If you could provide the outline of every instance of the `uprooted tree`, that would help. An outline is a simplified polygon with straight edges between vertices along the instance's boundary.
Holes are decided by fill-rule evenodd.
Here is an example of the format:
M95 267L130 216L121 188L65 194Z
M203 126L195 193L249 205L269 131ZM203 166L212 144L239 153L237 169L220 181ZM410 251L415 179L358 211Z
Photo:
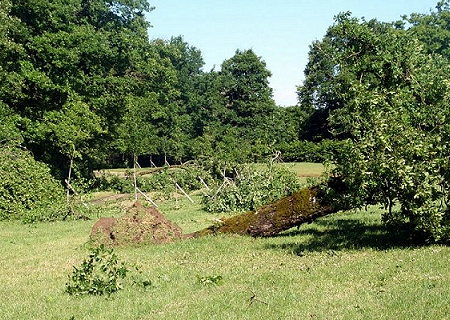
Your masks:
M314 188L305 188L270 204L253 211L249 211L243 214L234 216L226 219L218 220L216 224L205 229L190 234L189 237L197 237L211 234L222 233L232 233L244 235L249 235L257 237L272 236L277 234L283 231L307 222L311 222L318 218L338 211L338 208L328 203L323 196L323 192L315 186Z
M218 220L216 224L205 229L183 236L187 238L193 238L220 233L230 233L260 237L272 236L296 226L312 221L318 218L338 211L338 208L329 203L325 194L317 187L305 188L270 204L248 212L225 219ZM102 218L92 227L91 240L108 245L116 245L148 243L159 243L168 242L182 238L181 229L168 220L155 208L147 208L136 202L128 211L126 215L120 219L108 218Z

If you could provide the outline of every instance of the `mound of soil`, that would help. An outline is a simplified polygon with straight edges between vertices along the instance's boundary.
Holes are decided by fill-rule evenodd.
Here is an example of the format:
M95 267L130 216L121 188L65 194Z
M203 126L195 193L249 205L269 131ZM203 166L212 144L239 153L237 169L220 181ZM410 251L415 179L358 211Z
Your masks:
M154 207L145 207L136 201L123 217L117 219L111 218L100 218L93 226L90 237L93 242L110 246L123 245L150 244L156 244L172 242L182 238L182 229L167 219Z

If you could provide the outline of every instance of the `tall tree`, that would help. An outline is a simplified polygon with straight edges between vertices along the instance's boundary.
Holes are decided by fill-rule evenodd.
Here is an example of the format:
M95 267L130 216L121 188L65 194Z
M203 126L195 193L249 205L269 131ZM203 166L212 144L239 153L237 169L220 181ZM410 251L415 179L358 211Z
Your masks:
M411 33L424 44L425 52L439 54L450 60L450 0L444 0L438 2L436 6L436 11L433 11L428 14L424 14L412 13L409 17L405 16L403 18L409 25L408 31Z
M179 95L173 98L167 106L167 121L161 129L161 151L175 160L180 160L187 155L187 150L191 139L196 135L193 123L194 116L195 118L197 93L194 89L202 72L202 68L204 64L201 51L185 42L181 36L173 37L168 41L158 39L152 42L161 58L166 59L170 62L176 75L176 80L174 83L174 88Z
M235 127L238 131L240 136L251 145L257 144L259 148L272 145L276 140L276 128L270 125L272 119L273 119L276 106L272 96L272 90L269 84L269 78L272 74L266 67L266 63L250 49L242 51L237 50L233 57L223 62L220 73L221 81L221 92L225 101L225 112L222 116L222 123L228 126ZM267 148L266 150L253 150L258 153L262 152L268 152Z
M152 113L154 113L158 105L157 99L155 94L150 94L145 97L128 96L127 109L118 128L118 136L115 142L119 150L127 154L132 156L133 166L133 183L135 187L135 199L137 199L136 186L137 188L136 175L136 171L138 156L143 155L151 155L157 152L158 143L157 130L152 124Z
M264 117L271 113L274 108L274 102L272 98L272 90L269 85L269 78L272 74L266 67L266 63L250 49L242 51L237 50L233 57L223 62L221 68L221 75L223 83L223 94L226 98L227 107L229 113L226 120L231 124L244 127L251 125L256 125L259 118Z
M298 88L299 101L302 109L310 113L309 127L314 126L321 128L321 132L315 132L320 137L330 137L330 128L328 122L329 116L334 110L338 110L346 105L346 99L351 98L353 84L357 83L374 88L394 88L399 85L404 85L410 68L408 51L412 46L411 40L403 36L404 30L395 30L391 24L373 20L360 22L358 18L353 18L349 12L336 16L334 25L328 29L326 34L322 41L316 41L310 46L309 61L305 70L305 80L303 85ZM345 91L347 96L342 95Z
M43 141L50 141L57 149L60 153L69 159L68 170L66 182L67 186L67 200L69 200L70 185L74 166L75 159L82 160L83 154L87 154L92 151L90 146L95 136L103 132L101 125L101 118L91 111L88 105L82 101L80 97L73 95L67 101L60 110L55 110L49 111L44 114L44 119L36 129L35 136Z
M338 177L342 184L336 189L335 201L343 206L359 207L369 203L382 204L386 207L385 219L390 222L406 219L418 229L427 233L436 240L449 238L447 203L449 193L447 173L449 153L447 145L449 127L445 123L449 116L447 97L449 79L448 62L438 55L429 55L412 32L396 28L392 25L373 20L368 22L353 18L348 13L337 16L335 24L329 28L323 40L313 45L306 81L300 92L303 102L315 108L328 111L327 126L336 138L347 139L347 144L333 160L332 180ZM396 202L400 203L402 209L395 213L393 209Z

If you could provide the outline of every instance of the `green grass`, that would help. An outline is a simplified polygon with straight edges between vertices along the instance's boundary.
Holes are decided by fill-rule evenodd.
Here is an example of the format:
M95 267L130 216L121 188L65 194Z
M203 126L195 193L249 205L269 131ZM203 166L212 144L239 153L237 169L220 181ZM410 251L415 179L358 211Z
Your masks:
M298 176L300 181L303 185L307 184L309 179L319 179L325 169L323 164L319 163L311 163L303 162L301 163L282 163L282 165L286 167L293 172Z
M271 238L256 238L228 235L186 240L171 244L114 249L120 260L140 265L145 278L152 280L152 287L145 290L127 283L125 289L109 297L73 297L64 292L66 282L73 266L78 266L89 252L87 243L90 230L95 221L72 221L26 225L16 222L0 222L0 319L118 319L122 320L167 319L425 319L450 319L450 267L450 248L445 246L416 246L405 231L387 232L381 223L381 211L371 207L368 212L350 211L328 216ZM201 210L199 192L193 194L194 205L181 195L178 200L158 201L159 209L187 233L203 228L213 223L216 217ZM316 172L323 169L314 165L304 168L297 164L291 167L299 172ZM199 279L214 279L222 277L221 285L203 285ZM115 211L107 206L104 213L109 215Z
M281 163L295 173L300 177L317 177L321 175L324 171L324 165L320 163L311 163L304 162L300 163Z
M324 172L324 168L323 164L319 163L313 163L303 162L301 163L282 163L280 164L287 167L294 172L300 177L314 177L319 176ZM125 176L127 172L132 172L133 169L119 168L115 169L105 169L98 172L103 172L123 177ZM153 170L153 168L137 168L137 173L144 173Z
M288 231L278 237L258 239L229 235L187 240L167 245L121 248L115 250L121 260L141 265L145 276L152 280L154 286L145 291L131 285L110 297L73 297L64 293L65 283L73 265L79 265L88 252L86 244L93 221L60 222L48 224L25 225L13 222L0 222L0 249L0 319L150 319L400 319L447 319L450 312L448 301L450 294L450 272L449 268L450 248L443 246L414 246L402 233L390 234L380 225L380 210L372 209L368 212L343 212ZM195 208L187 209L188 203L179 201L180 209L176 210L173 203L165 203L164 213L188 231L208 224L213 217ZM197 278L222 276L223 285L202 285Z

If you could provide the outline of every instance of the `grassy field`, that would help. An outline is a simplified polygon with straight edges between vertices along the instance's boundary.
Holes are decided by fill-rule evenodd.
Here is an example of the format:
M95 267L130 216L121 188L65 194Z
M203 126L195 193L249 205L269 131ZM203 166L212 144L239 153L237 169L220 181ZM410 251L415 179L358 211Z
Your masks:
M401 232L387 233L380 221L381 211L371 207L368 211L348 211L326 217L271 238L254 238L231 235L226 235L186 240L171 244L114 249L120 259L130 264L139 264L146 277L152 281L152 286L146 290L127 284L124 289L109 297L73 297L64 292L66 282L73 266L78 266L88 254L88 236L94 221L74 221L26 225L16 222L0 222L0 319L222 319L450 319L450 248L436 245L416 246ZM186 233L210 225L215 217L202 211L199 204L200 196L194 195L195 205L191 204L184 198L159 203L161 211L170 219L180 225ZM203 285L197 278L222 276L223 285Z

